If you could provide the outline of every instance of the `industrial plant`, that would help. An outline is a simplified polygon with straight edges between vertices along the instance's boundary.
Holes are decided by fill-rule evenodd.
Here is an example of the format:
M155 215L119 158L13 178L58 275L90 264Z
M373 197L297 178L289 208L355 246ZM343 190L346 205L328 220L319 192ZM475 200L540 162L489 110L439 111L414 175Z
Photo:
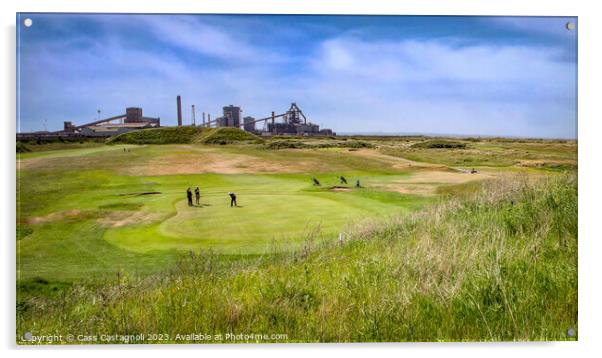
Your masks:
M277 114L273 110L270 115L257 119L251 116L242 117L242 110L240 106L229 105L222 108L222 115L213 119L209 113L202 112L202 120L197 125L195 104L192 107L191 126L211 128L222 127L232 127L239 128L257 135L266 136L280 135L303 136L328 136L337 135L330 129L320 129L319 125L308 121L306 116L296 103L292 103L287 111ZM128 132L144 129L161 127L160 118L148 117L143 116L143 109L139 107L130 107L125 109L125 114L110 117L79 125L75 125L72 121L64 121L63 130L51 132L45 131L25 133L17 133L17 139L24 139L60 137L109 137ZM183 119L182 98L178 95L176 99L176 106L177 126L184 126Z
M217 118L213 121L209 121L203 124L209 127L215 124L216 127L237 127L252 133L265 136L278 135L311 136L324 136L336 134L330 129L324 129L320 130L319 125L309 122L304 114L296 103L292 103L289 109L283 113L279 114L272 112L270 116L258 119L250 116L244 117L241 123L241 108L236 106L231 105L223 107L223 115ZM257 125L262 124L261 128Z

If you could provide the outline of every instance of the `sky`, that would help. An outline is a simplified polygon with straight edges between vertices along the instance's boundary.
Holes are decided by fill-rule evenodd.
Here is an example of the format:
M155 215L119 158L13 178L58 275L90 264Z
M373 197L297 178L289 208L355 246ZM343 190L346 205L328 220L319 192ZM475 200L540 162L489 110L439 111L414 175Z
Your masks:
M544 17L378 16L226 15L23 14L17 15L17 97L18 131L61 130L65 120L81 124L101 118L124 114L126 107L142 107L145 116L160 117L162 125L176 125L176 95L182 95L184 123L190 123L194 103L198 123L204 111L214 118L221 115L222 107L230 104L242 106L243 115L259 118L286 111L292 102L297 103L310 121L340 133L411 133L566 138L577 138L577 30L567 30L567 22L578 23L576 18ZM25 17L33 20L30 28L24 25Z

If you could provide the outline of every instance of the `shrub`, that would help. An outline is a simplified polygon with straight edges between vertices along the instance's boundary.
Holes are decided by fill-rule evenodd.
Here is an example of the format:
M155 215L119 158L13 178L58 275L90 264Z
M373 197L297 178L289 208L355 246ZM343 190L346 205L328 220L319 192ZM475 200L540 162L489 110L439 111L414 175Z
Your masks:
M314 144L291 140L280 140L276 141L272 141L264 146L268 149L295 149L318 148L371 148L376 147L371 143L357 140L353 140L349 141L345 140L339 142L335 142L319 143Z
M313 147L302 142L297 141L281 140L276 140L278 141L273 141L266 144L265 147L268 149L276 149L274 150L283 149L296 149L305 148L309 148Z
M19 141L17 141L16 144L16 153L21 153L30 152L31 150L28 146L23 143Z
M429 140L417 143L410 146L413 148L440 149L463 149L467 147L465 143L455 141L441 140Z

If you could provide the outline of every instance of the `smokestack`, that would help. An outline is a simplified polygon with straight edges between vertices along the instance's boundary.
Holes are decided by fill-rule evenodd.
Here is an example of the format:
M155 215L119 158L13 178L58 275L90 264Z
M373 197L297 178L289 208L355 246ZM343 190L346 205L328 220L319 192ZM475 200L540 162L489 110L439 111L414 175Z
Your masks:
M196 126L195 110L195 106L193 103L192 108L192 125L195 126Z
M271 116L272 126L273 134L276 134L277 133L276 129L275 120L275 113L273 110Z
M203 112L202 115L202 126L205 127L205 112Z
M208 120L207 127L211 127L211 116L212 115L208 114Z
M177 97L177 112L178 126L181 127L182 125L182 116L181 101L181 97L179 94Z

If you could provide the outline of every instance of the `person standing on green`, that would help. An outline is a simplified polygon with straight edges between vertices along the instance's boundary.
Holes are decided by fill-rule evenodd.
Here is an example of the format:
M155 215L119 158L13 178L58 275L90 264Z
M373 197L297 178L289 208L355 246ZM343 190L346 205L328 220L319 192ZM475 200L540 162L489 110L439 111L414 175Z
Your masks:
M195 192L196 205L199 206L200 204L200 191L199 187L196 187Z
M188 207L189 206L193 206L192 196L192 192L190 188L188 188L186 192L187 194Z

